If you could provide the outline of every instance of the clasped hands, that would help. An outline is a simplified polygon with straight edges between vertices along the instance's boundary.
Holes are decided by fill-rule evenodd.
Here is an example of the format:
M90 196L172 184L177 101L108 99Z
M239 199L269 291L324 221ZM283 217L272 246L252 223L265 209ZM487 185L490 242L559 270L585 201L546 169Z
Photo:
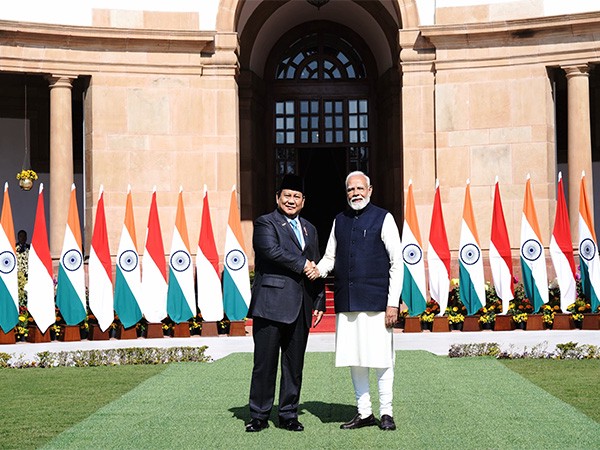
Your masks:
M314 261L307 260L303 271L309 280L313 281L320 277L320 273Z

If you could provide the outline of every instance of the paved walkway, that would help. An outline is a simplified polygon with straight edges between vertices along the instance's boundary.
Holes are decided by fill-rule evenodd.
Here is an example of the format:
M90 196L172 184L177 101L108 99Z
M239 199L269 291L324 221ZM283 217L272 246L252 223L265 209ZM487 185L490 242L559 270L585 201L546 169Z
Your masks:
M429 333L409 333L395 332L394 337L394 346L396 350L424 350L440 355L446 355L451 344L478 343L498 343L503 350L512 348L522 350L525 346L530 347L547 342L548 350L554 349L557 343L576 342L580 344L591 344L600 346L600 330L544 330L542 331L497 331ZM206 354L216 360L232 353L253 352L253 341L251 336L239 337L220 336L218 337L200 337L122 340L61 342L55 341L48 343L19 343L8 345L0 345L0 352L12 354L14 358L20 358L25 361L32 361L38 352L49 351L53 352L116 348L147 347L207 346ZM309 336L308 352L331 352L335 351L334 333L314 333Z

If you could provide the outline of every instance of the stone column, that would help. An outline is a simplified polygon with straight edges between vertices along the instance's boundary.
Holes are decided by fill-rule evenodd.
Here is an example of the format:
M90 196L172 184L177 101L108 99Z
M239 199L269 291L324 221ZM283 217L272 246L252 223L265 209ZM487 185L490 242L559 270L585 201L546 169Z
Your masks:
M578 234L577 227L580 183L582 170L586 172L586 189L593 213L593 184L591 142L590 108L589 99L589 73L590 67L586 64L569 66L562 66L566 73L568 96L568 178L569 212L571 227L572 241L576 243Z
M74 77L58 75L53 75L48 78L50 83L50 202L50 218L49 235L51 257L56 258L60 256L68 213L71 185L73 181L73 154L72 131L72 81Z

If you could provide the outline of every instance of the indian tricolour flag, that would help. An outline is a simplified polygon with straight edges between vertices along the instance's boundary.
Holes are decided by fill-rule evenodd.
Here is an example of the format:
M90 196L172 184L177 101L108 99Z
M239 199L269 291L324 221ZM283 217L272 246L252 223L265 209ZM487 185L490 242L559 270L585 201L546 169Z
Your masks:
M438 302L442 315L445 311L447 306L450 283L450 268L451 258L444 220L443 216L439 186L438 180L436 180L435 193L429 237L429 242L427 256L429 280L429 289L431 298Z
M115 310L123 327L128 328L136 324L142 317L142 313L139 305L141 297L141 285L139 257L137 246L132 200L131 187L128 185L126 204L125 216L116 259L114 305Z
M151 323L159 323L167 316L166 303L168 284L167 286L165 255L156 200L156 188L154 187L152 197L146 237L145 248L142 263L143 267L142 274L142 298L140 304L143 313L147 321Z
M194 275L184 208L182 192L182 188L180 188L176 213L176 219L172 239L171 251L169 261L169 277L167 297L167 311L170 318L176 323L180 323L188 320L196 315L196 304L194 288Z
M67 325L76 325L82 322L86 317L85 276L83 261L81 233L77 206L75 185L72 183L68 217L60 260L59 267L57 293L57 305Z
M498 296L502 301L502 313L507 314L509 302L514 298L512 257L510 243L503 210L499 188L498 177L496 177L493 209L490 244L489 254L491 271L495 289Z
M545 254L541 239L541 235L532 194L530 177L528 173L527 177L525 194L521 226L521 245L520 258L525 292L526 296L531 302L534 308L534 312L538 312L542 305L548 302L548 284Z
M214 237L211 220L208 196L207 187L205 184L201 225L196 261L197 286L201 287L198 291L198 305L204 321L220 321L223 317L223 299L221 281L219 270L219 258Z
M460 282L459 286L460 298L467 310L467 315L473 315L486 304L485 293L485 284L483 264L483 260L472 205L470 193L470 182L467 180L460 237L459 266L459 278Z
M232 189L231 196L228 224L226 232L225 249L225 261L223 276L223 297L225 313L229 320L241 320L245 318L248 311L251 295L249 277L248 261L245 250L240 218L236 195L235 184Z
M402 300L407 306L411 316L420 314L426 309L426 285L423 252L421 237L413 194L412 180L409 181L406 203L406 210L402 233L402 252L404 263L404 272L402 294Z
M113 288L112 279L112 264L110 255L104 204L103 186L100 186L99 195L96 212L96 216L92 238L88 268L89 284L89 306L91 311L95 316L102 331L106 330L114 320Z
M50 325L54 324L56 319L54 297L54 286L52 266L52 261L49 248L44 204L43 189L43 183L40 183L34 227L29 253L28 262L28 281L25 287L27 294L27 308L42 333L46 331Z
M555 270L560 291L560 306L563 311L572 303L574 302L577 295L576 290L576 273L571 235L571 231L562 178L562 172L558 173L557 203L554 226L550 244L550 254Z
M8 190L8 183L5 183L2 210L0 218L0 326L6 334L13 329L18 322L18 284L14 226L10 201Z
M600 259L594 227L593 216L588 199L585 183L585 174L583 171L580 186L579 211L579 246L581 278L581 283L583 294L590 301L592 312L596 312L600 304Z

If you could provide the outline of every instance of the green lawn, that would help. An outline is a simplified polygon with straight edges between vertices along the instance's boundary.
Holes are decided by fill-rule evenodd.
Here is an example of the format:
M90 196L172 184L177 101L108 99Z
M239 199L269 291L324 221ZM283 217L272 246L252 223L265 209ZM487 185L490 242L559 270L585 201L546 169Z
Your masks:
M399 431L383 432L377 428L345 431L338 426L355 414L354 398L348 368L333 368L333 353L311 353L307 355L300 419L307 427L304 433L292 433L276 428L276 410L272 415L271 427L259 434L244 433L244 422L249 419L247 403L252 354L234 354L213 363L181 363L164 366L132 366L126 367L0 370L0 395L6 401L0 428L0 448L58 448L241 448L340 448L503 448L600 448L599 395L574 396L560 380L578 378L577 392L597 392L598 361L565 361L525 360L500 362L492 358L448 358L417 351L406 351L397 353L395 391L395 416ZM539 373L554 374L544 379Z

